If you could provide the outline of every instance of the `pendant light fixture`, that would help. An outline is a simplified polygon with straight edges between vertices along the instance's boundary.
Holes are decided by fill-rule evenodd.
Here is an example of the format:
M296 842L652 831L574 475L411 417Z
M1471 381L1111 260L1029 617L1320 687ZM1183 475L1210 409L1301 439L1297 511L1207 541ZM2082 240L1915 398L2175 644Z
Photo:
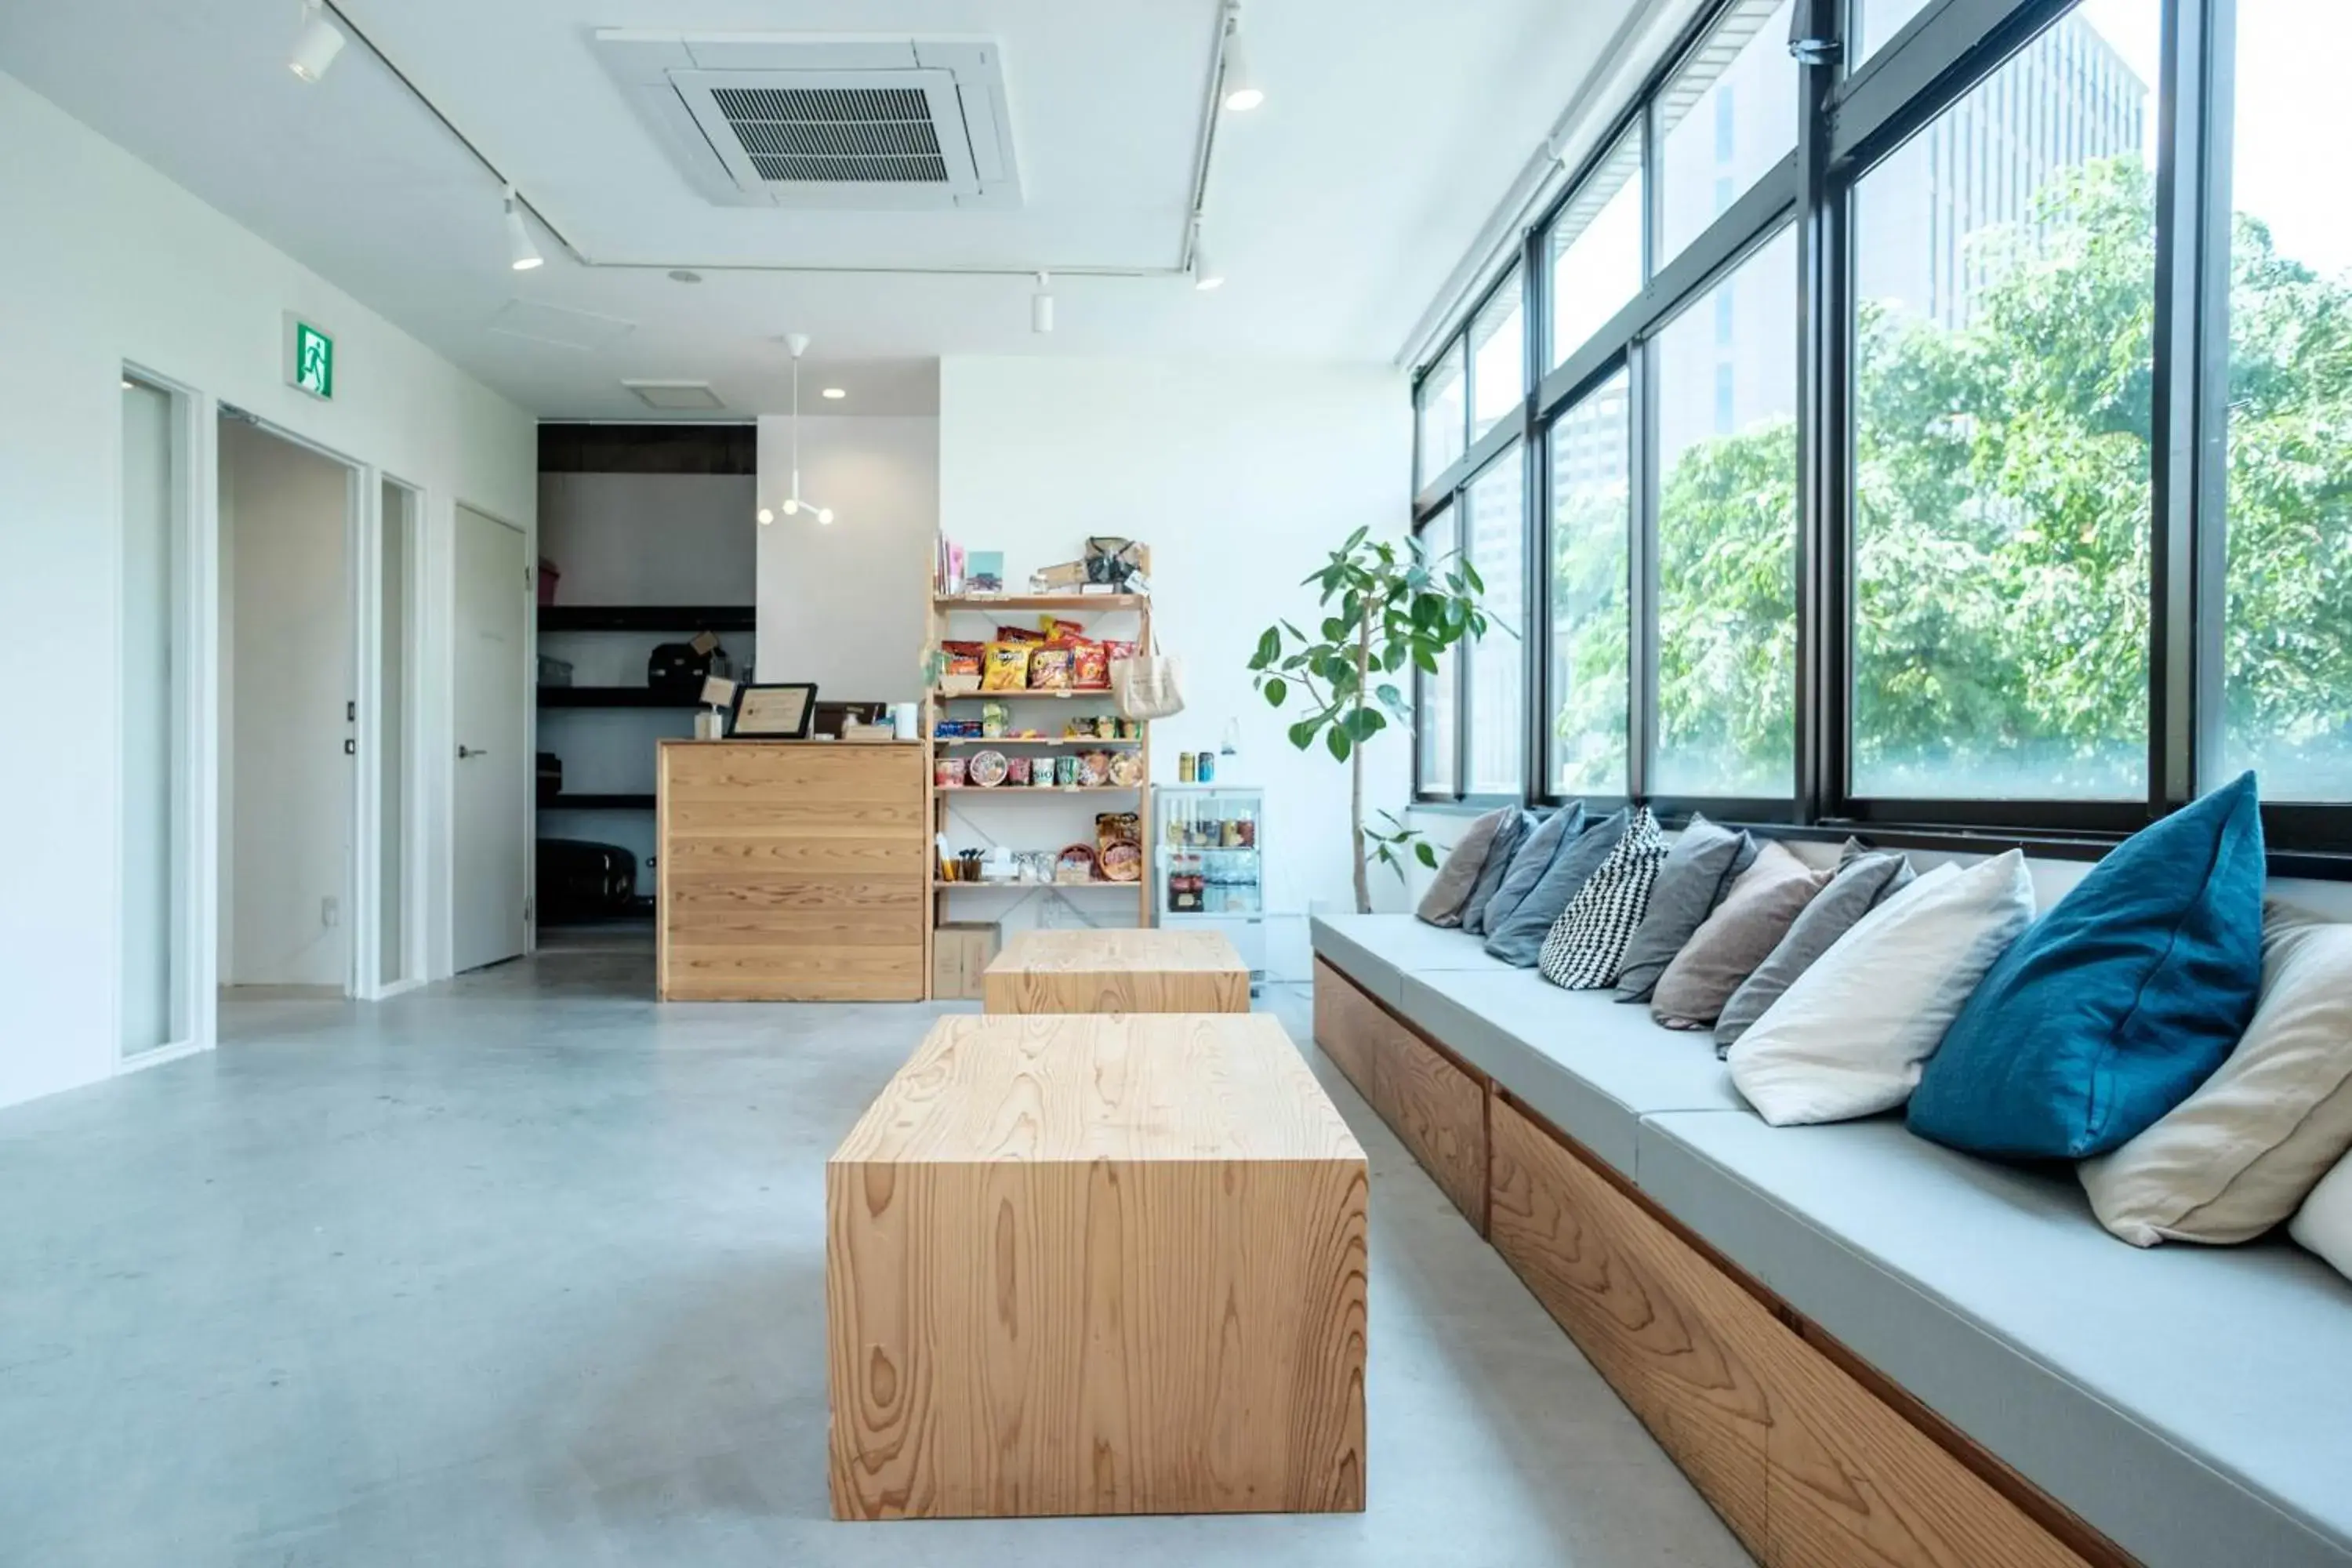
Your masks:
M802 497L799 459L800 412L800 363L810 341L805 333L791 333L786 340L793 362L791 485L788 496L782 503L781 510L787 516L796 515L804 510L813 512L819 525L830 525L835 520L835 512L829 508L813 505ZM758 512L758 521L764 526L773 521L774 511L763 507Z

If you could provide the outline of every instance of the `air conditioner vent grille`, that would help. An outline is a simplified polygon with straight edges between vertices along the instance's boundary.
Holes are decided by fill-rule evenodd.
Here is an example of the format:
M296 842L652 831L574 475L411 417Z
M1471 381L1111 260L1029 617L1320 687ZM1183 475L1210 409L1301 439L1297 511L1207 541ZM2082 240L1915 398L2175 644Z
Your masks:
M840 125L734 121L730 121L748 154L755 156L919 156L936 159L941 154L937 133L929 122Z
M762 179L778 182L944 184L948 176L944 160L936 156L928 158L771 156L754 153L750 161Z
M926 94L915 89L819 89L719 88L711 95L730 121L748 120L834 123L929 120Z
M720 88L710 94L760 178L772 182L945 184L950 177L925 91L903 89L815 89Z

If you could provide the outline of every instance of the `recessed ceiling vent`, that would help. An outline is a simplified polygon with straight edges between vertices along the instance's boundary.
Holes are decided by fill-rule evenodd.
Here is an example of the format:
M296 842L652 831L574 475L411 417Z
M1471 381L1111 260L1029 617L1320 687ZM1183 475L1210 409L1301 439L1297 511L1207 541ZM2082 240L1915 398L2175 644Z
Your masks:
M754 34L676 35L609 28L594 35L598 52L684 173L714 204L800 207L996 207L1020 205L998 47L992 40Z

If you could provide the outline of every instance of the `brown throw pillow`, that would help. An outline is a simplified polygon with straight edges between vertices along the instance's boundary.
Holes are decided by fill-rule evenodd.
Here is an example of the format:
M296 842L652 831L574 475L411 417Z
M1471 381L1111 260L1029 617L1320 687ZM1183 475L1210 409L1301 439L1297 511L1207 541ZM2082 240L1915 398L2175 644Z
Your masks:
M1669 1027L1693 1029L1712 1026L1735 991L1775 949L1809 902L1832 879L1833 871L1811 869L1781 844L1767 843L1750 868L1735 880L1723 902L1699 926L1664 970L1651 998L1654 1018Z
M1449 929L1462 924L1462 911L1477 880L1497 832L1505 821L1516 814L1517 807L1504 807L1485 815L1473 821L1447 857L1416 909L1418 918L1427 923Z

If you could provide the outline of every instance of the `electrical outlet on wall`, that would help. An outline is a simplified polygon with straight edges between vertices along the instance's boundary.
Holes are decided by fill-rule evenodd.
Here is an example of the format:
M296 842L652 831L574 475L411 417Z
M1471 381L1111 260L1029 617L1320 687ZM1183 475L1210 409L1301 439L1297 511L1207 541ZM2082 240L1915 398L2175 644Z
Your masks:
M321 922L323 927L331 929L337 927L340 922L340 900L335 895L326 895L321 900Z

